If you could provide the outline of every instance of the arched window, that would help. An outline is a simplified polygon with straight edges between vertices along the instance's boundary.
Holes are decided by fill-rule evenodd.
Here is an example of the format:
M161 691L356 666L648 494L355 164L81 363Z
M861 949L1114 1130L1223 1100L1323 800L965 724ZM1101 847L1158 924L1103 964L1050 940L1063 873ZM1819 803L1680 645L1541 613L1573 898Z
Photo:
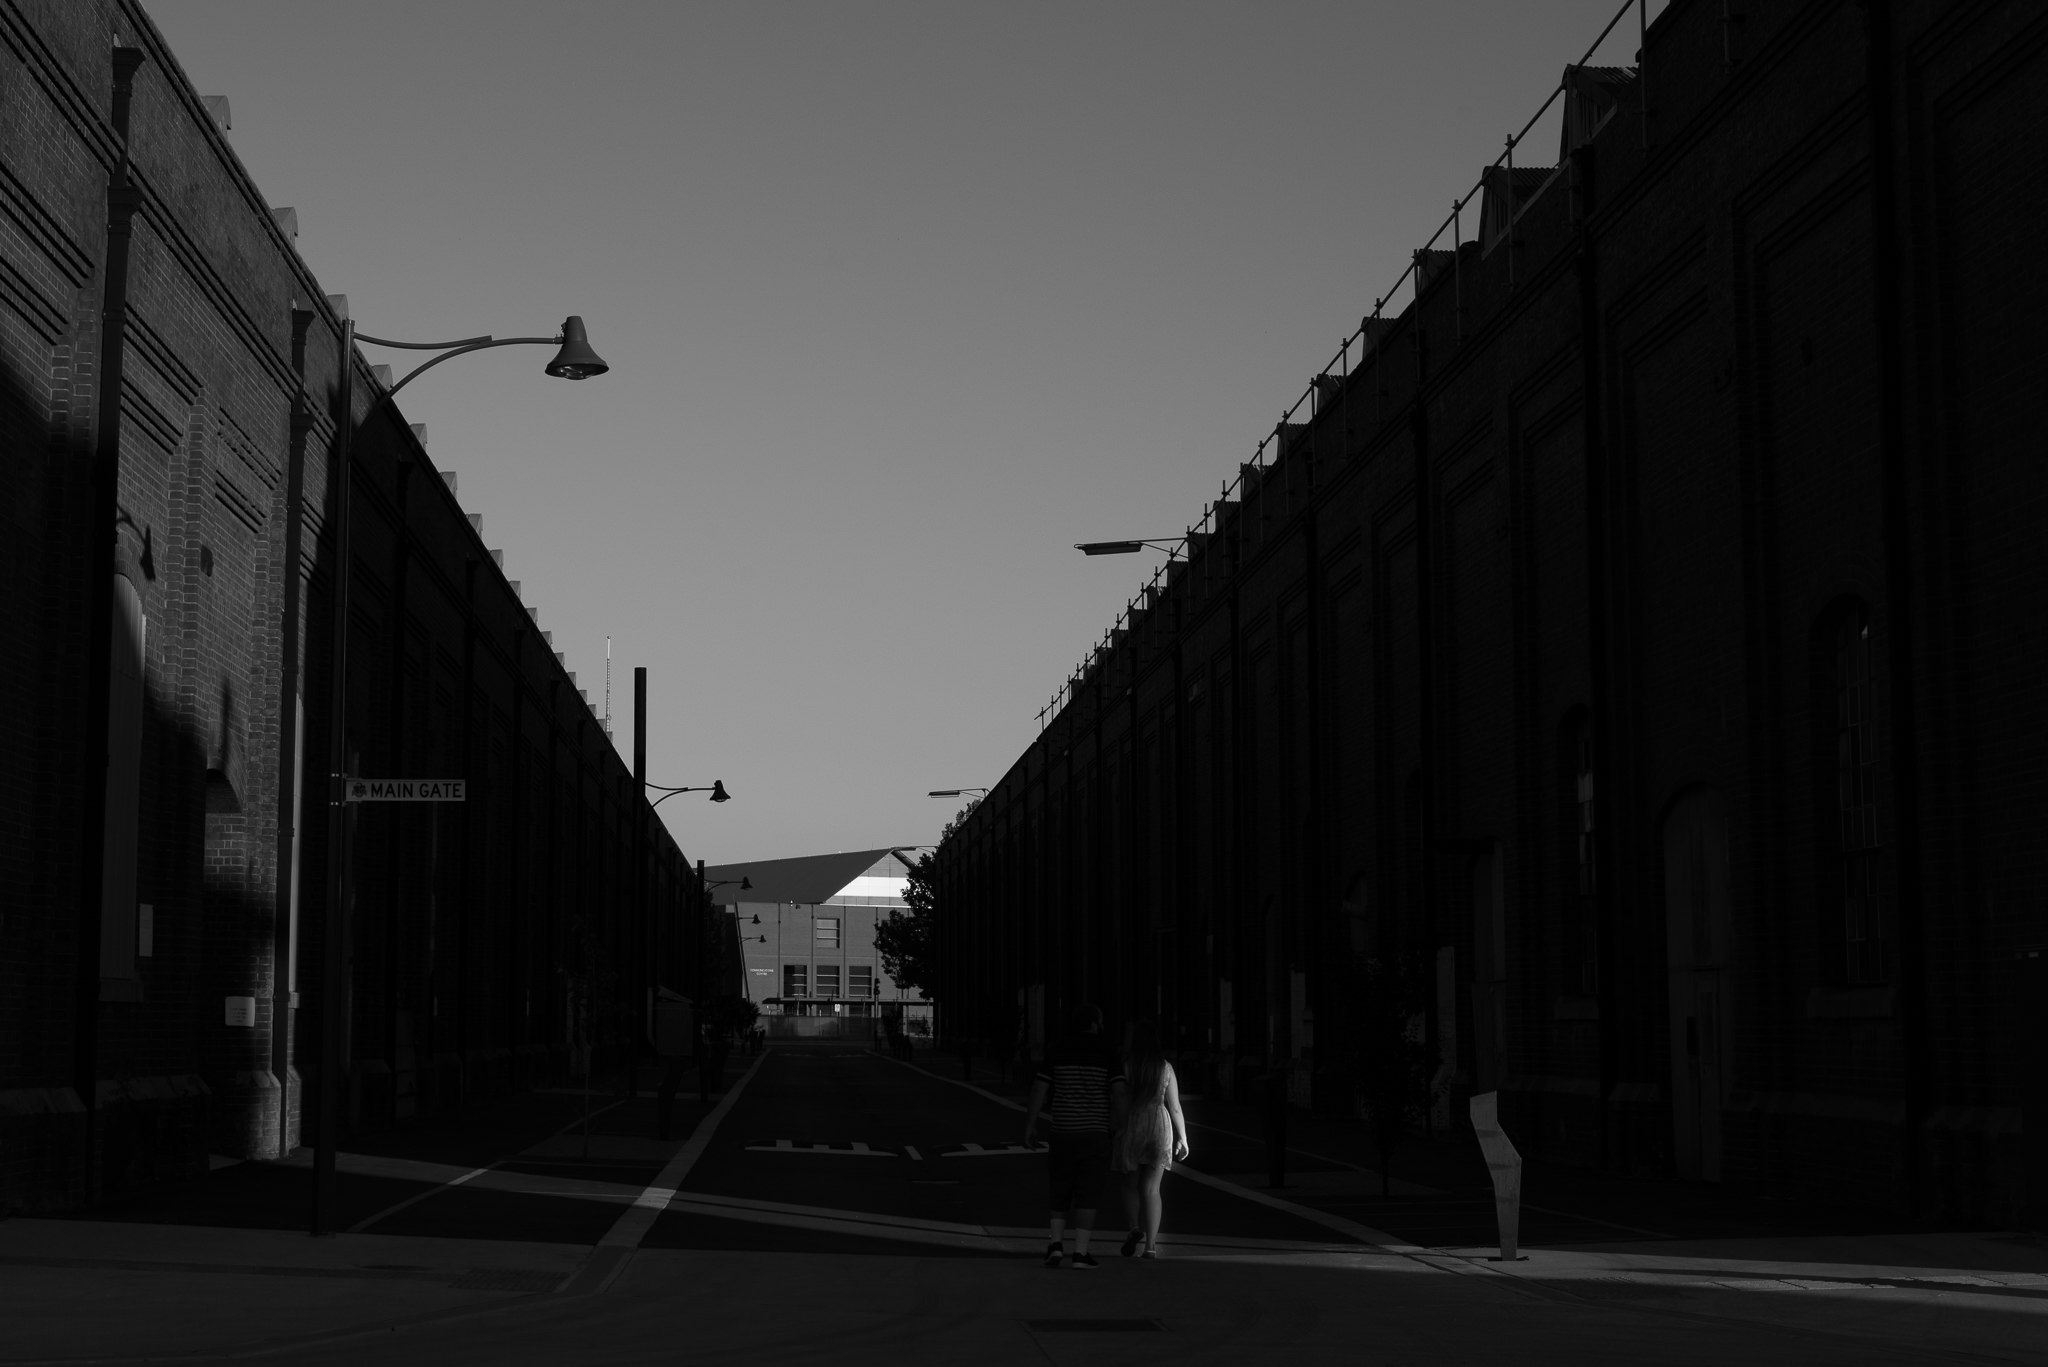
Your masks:
M143 719L145 619L139 594L129 578L116 574L113 583L107 761L105 774L100 965L103 999L135 1000L138 914L137 857L139 838L139 799Z

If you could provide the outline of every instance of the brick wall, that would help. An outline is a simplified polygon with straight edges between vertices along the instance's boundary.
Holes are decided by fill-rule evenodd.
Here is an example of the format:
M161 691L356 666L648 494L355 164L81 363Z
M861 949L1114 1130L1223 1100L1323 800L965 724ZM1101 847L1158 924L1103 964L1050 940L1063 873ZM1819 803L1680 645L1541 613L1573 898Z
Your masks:
M471 1094L528 1084L560 1068L568 1035L560 973L602 981L601 1059L634 1049L644 990L681 977L679 944L642 945L689 893L683 863L484 541L359 356L351 413L339 413L342 317L329 303L138 5L121 0L0 3L0 576L0 889L0 1209L74 1206L116 1189L204 1172L208 1152L272 1158L298 1144L318 1074L328 871L329 608L339 555L330 514L338 424L355 433L349 660L350 743L365 773L468 777L473 798L461 807L367 806L356 816L344 1121L354 1127L398 1123ZM146 621L136 901L153 910L153 941L118 982L92 990L79 832L98 791L106 722L84 714L87 606L112 532L112 569L136 587ZM142 51L131 111L132 180L138 190L122 336L103 335L109 177L121 156L112 115L113 34ZM117 530L90 526L99 378L112 345L122 347ZM227 1023L229 998L254 998L254 1026Z
M1725 54L1718 6L1674 2L1648 36L1649 118L1637 84L1576 161L1525 205L1513 239L1447 256L1427 287L1201 524L1210 533L1049 716L1047 728L942 851L948 1001L1042 988L1048 1003L1096 998L1124 1017L1163 1009L1224 1088L1246 1067L1289 1069L1296 1099L1350 1109L1337 1046L1361 947L1452 953L1458 987L1427 1013L1431 1039L1456 1038L1449 1101L1460 1106L1474 1066L1472 859L1499 841L1507 944L1503 1116L1524 1149L1611 1168L1770 1182L1947 1217L2013 1222L2048 1193L2025 1169L2026 1115L2048 1114L2021 968L2048 939L2038 825L2048 738L2033 676L2048 651L2031 624L2048 579L2038 421L2048 269L2026 243L2048 202L2037 146L2048 120L2048 20L2027 7L1902 2L1866 7L1813 3L1751 9ZM1835 847L1834 703L1816 675L1816 632L1852 599L1870 612L1882 895L1899 959L1887 983L1847 982ZM1667 934L1689 874L1666 861L1665 837L1705 793L1725 809L1726 925L1710 962ZM1562 739L1577 717L1595 736L1598 982L1589 991L1570 961L1578 892L1575 787ZM1155 832L1184 872L1180 936L1160 937L1124 832ZM1694 1073L1703 984L1716 992L1719 1078ZM1025 870L1000 855L1017 821L1055 812Z

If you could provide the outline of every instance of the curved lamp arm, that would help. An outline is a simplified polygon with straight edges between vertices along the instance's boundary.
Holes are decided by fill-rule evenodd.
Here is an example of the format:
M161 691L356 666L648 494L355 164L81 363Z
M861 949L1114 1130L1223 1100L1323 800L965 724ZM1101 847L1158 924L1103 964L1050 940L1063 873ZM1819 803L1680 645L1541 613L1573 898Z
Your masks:
M667 798L683 793L702 791L711 793L710 802L722 802L730 800L730 795L724 788L722 781L716 780L708 787L667 787L650 783L643 785L663 794L650 805L657 808Z
M483 349L511 345L557 345L561 350L545 369L549 375L578 380L605 373L610 368L589 346L581 316L572 315L565 319L560 333L552 337L495 338L489 335L436 343L416 343L379 338L356 332L352 334L355 341L377 346L443 352L413 370L384 392L382 399L389 399L420 373L452 357Z
M406 343L374 338L358 333L357 340L377 345L428 350L446 350L409 372L386 392L387 397L396 393L425 370L455 356L492 347L522 344L559 344L559 338L533 337L498 339L488 336L445 343L431 344Z
M1177 554L1187 537L1162 539L1141 539L1086 543L1075 543L1074 548L1090 556L1114 554L1133 554L1147 547L1168 551L1170 555Z

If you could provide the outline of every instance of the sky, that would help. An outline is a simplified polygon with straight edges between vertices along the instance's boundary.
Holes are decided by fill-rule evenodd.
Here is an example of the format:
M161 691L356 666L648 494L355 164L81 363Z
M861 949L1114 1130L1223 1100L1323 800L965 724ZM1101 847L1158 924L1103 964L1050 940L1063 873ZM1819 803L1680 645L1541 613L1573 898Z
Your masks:
M430 447L601 714L609 636L615 743L631 759L633 668L649 669L649 778L667 786L726 784L729 804L680 795L659 809L687 856L710 864L933 843L961 804L927 791L993 785L1039 731L1038 713L1165 556L1083 557L1075 542L1181 535L1295 400L1620 7L1619 0L1282 0L1060 3L528 0L142 0L199 93L229 99L232 145L270 205L297 209L300 252L327 292L347 295L360 332L409 341L548 334L577 313L612 372L576 385L542 377L547 348L494 349L435 368L401 396ZM1638 41L1631 11L1594 61L1630 65ZM1515 161L1555 160L1555 106ZM422 356L363 348L378 363Z

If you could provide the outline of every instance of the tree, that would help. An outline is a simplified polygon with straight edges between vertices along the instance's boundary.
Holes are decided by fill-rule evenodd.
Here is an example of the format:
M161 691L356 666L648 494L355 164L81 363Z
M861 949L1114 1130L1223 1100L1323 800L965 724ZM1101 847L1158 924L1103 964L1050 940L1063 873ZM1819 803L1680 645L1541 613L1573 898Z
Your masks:
M712 996L704 1005L704 1025L707 1039L716 1047L728 1045L757 1024L760 1013L758 1005L747 998L733 995Z
M1430 1096L1432 1061L1424 1027L1429 999L1429 979L1417 955L1356 955L1357 994L1350 1018L1347 1045L1351 1080L1365 1106L1380 1165L1383 1198L1389 1193L1390 1156L1403 1137L1425 1118Z
M877 920L874 943L884 971L899 987L919 989L927 999L935 999L936 973L936 924L938 912L936 849L921 856L916 864L910 866L905 891L906 910ZM940 844L944 843L979 803L978 798L969 801L943 829Z
M885 973L902 988L916 988L930 998L933 983L936 900L932 854L927 853L910 870L905 892L908 911L894 912L876 922L875 947Z

